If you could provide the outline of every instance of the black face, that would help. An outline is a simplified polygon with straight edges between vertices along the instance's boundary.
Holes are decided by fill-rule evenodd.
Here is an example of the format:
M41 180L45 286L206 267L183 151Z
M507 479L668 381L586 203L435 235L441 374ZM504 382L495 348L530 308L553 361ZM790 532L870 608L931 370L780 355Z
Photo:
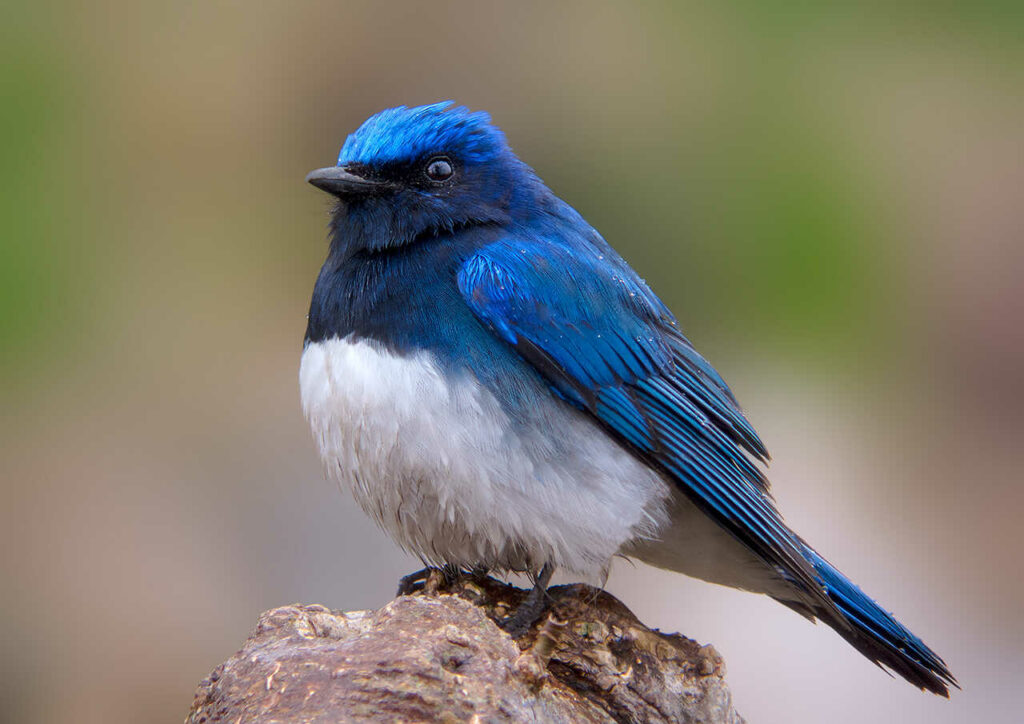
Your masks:
M430 156L427 160L412 162L393 162L381 165L349 164L344 167L348 172L377 183L384 184L393 190L408 189L418 189L424 191L430 191L452 185L457 181L458 171L456 162L448 155L439 154Z
M465 162L454 152L436 151L417 158L365 163L358 162L316 170L306 180L341 200L334 214L332 239L349 250L393 248L446 231L508 220L509 199L516 190L525 191L535 177L523 171L511 156L492 159L487 162Z

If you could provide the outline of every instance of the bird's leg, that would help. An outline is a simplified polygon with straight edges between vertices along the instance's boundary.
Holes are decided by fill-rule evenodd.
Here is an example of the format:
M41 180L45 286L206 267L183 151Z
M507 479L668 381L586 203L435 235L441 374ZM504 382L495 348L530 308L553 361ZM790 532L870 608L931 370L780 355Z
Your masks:
M432 568L428 566L422 569L409 574L400 578L396 596L403 596L411 594L417 590L417 586L420 582L425 581Z
M517 608L513 615L501 622L500 626L514 638L519 638L534 624L547 608L548 602L546 591L555 568L550 564L545 564L536 579L534 586Z
M442 566L441 571L444 581L445 587L450 589L462 579L465 574L461 567L454 564L449 563Z

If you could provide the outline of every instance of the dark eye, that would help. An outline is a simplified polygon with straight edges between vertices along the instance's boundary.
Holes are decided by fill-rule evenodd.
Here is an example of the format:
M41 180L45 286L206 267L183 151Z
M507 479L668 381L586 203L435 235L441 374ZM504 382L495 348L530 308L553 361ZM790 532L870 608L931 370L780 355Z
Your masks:
M425 172L430 180L440 182L448 179L454 174L454 169L450 160L446 157L441 156L430 159L426 166Z

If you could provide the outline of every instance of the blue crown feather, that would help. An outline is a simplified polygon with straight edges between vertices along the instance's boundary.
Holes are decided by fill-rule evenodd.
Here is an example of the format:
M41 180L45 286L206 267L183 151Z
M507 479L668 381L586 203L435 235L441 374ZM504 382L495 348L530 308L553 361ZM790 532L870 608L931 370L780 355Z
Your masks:
M432 153L447 152L456 154L463 163L483 163L501 153L507 147L503 133L492 125L489 115L484 112L473 112L463 106L455 106L453 100L410 108L402 106L385 110L373 115L355 132L348 137L338 156L338 165L357 163L372 165L405 160L415 160Z

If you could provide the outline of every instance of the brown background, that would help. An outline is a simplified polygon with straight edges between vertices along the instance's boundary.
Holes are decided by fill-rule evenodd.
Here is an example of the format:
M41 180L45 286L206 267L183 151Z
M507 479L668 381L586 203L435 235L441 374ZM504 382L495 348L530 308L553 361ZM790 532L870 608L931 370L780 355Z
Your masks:
M1024 276L1024 60L1021 13L1012 4L978 3L926 14L900 3L845 10L797 10L782 2L721 4L478 3L68 3L14 9L1 25L2 153L0 292L0 566L0 717L13 722L177 722L185 715L197 680L241 644L261 610L297 600L350 609L382 605L416 562L402 554L322 475L298 405L297 368L309 292L324 252L326 199L301 181L308 169L331 164L347 133L380 108L450 99L490 111L521 155L617 246L676 312L691 337L729 379L773 454L772 479L788 522L944 656L966 689L947 703L885 677L833 634L764 599L618 561L608 586L648 623L714 643L727 659L738 708L753 722L948 722L1013 720L1024 670L1021 467Z

